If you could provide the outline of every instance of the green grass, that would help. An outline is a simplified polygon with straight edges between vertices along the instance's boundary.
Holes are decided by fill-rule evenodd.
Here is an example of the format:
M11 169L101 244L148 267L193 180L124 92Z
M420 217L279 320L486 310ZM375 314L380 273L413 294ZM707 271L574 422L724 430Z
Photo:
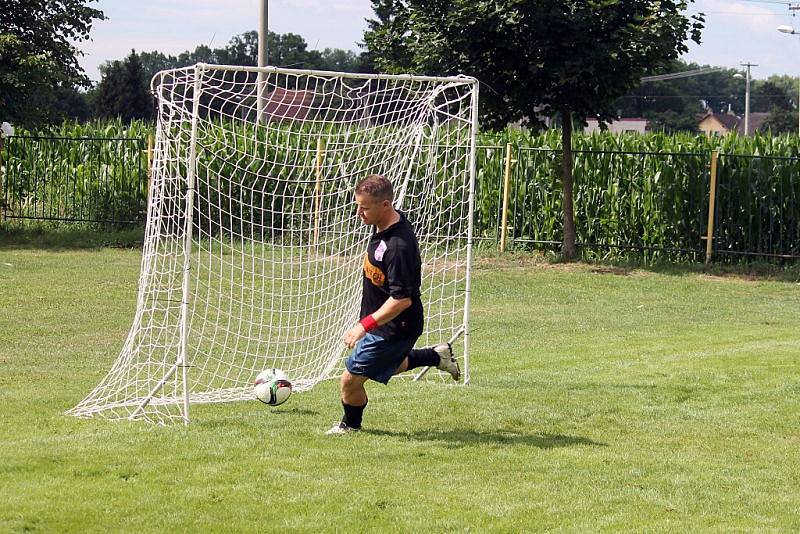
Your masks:
M56 248L36 237L5 236L0 241L0 398L0 531L378 531L524 531L549 529L663 531L784 531L800 529L800 510L797 415L800 408L799 349L800 286L795 276L753 277L675 267L644 270L626 267L548 264L531 256L478 254L474 279L472 358L473 385L466 387L401 382L368 386L370 401L362 434L331 438L321 434L340 414L335 381L329 381L273 410L255 402L197 407L190 426L161 427L63 417L106 373L123 343L134 312L140 251L134 248L105 248L78 238Z

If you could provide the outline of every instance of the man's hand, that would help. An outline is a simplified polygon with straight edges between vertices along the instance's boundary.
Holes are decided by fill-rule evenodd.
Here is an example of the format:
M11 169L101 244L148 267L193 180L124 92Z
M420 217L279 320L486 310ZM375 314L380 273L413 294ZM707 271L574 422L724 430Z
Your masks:
M361 338L365 336L366 332L363 326L359 322L356 325L346 332L343 338L344 343L346 344L348 348L352 349Z

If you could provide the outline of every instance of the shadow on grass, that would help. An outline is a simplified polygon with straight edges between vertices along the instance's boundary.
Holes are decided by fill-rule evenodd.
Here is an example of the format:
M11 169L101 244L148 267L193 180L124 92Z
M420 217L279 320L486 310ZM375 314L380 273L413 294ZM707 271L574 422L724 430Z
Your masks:
M6 225L0 227L0 250L14 250L37 249L53 251L58 251L101 248L105 247L124 248L136 248L141 249L144 237L144 227L135 227L123 229L117 229L98 227L93 227L85 225L49 227L45 225L31 226L14 226Z
M512 251L502 254L492 251L482 251L476 255L475 264L476 270L483 271L509 267L522 268L530 267L587 273L603 276L628 276L638 271L670 276L693 276L700 275L749 281L772 281L796 283L800 280L800 260L780 259L769 260L761 257L729 257L721 256L714 262L707 266L701 261L675 261L661 260L650 262L634 258L628 261L590 258L574 262L562 262L557 256L544 254L536 251Z
M701 275L714 277L736 279L748 281L771 281L795 283L800 279L800 262L748 262L724 264L720 263L707 266L701 263L676 264L666 263L660 263L652 265L643 265L637 269L663 275L674 276Z
M527 446L546 449L575 446L598 446L605 447L607 444L579 436L571 436L555 434L525 434L514 431L497 431L483 432L472 430L424 430L408 433L374 429L365 429L361 432L365 434L398 438L414 441L429 441L440 442L450 447L458 448L466 446L483 444L517 446Z
M307 416L317 416L321 413L315 410L300 408L274 408L269 412L275 416L296 416L300 415Z
M198 424L205 428L213 429L240 425L244 419L255 417L260 417L319 416L321 413L315 410L300 408L292 408L272 407L264 406L264 409L260 409L256 411L250 409L245 412L240 412L215 418L207 414L203 417L198 419Z

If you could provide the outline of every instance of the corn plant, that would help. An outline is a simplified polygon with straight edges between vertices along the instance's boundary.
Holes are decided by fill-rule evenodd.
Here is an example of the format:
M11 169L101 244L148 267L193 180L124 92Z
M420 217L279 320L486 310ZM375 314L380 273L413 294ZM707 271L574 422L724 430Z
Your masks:
M709 193L709 161L712 150L720 150L717 181L715 248L721 254L751 253L790 256L800 256L800 136L710 137L687 134L614 135L598 133L574 136L575 217L579 244L594 245L607 257L622 258L632 254L649 259L664 257L683 259L704 253ZM20 212L56 217L102 220L120 215L126 219L143 221L146 192L144 141L155 129L151 123L106 121L81 124L65 123L45 133L52 136L85 139L66 148L47 145L25 146L10 154L11 139L5 142L3 191L7 204ZM536 134L510 129L505 131L480 133L477 140L474 224L476 238L498 240L502 213L506 145L511 142L514 161L509 187L508 236L512 242L537 245L560 242L563 236L560 133L555 129ZM268 152L306 146L299 153L312 167L318 133L299 123L289 129L252 127L235 135L221 123L199 142L200 180L215 180L214 176L245 176L206 190L241 200L245 210L261 207L293 197L304 198L303 189L310 187L307 176L292 175L300 167L277 169L272 188L296 187L296 196L248 181L247 176L258 176L258 159L236 164L247 151L267 151L267 160L280 161ZM367 142L366 132L337 133L341 146ZM436 167L437 183L448 182L447 165L426 160L415 164ZM94 139L137 138L141 143L121 146ZM326 166L332 170L341 164L335 149L326 154ZM449 144L451 134L444 128L431 143ZM309 207L276 206L271 211L289 213ZM237 212L212 218L226 224L220 217L254 216ZM365 168L380 168L378 159L365 163ZM220 205L216 198L205 204Z

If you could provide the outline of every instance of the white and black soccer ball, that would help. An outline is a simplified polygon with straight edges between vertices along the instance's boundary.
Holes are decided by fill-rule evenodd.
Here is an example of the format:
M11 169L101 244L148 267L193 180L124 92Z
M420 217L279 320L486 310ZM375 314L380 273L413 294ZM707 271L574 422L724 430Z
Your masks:
M275 406L282 404L288 399L292 391L292 385L286 373L279 369L272 368L262 371L257 377L254 384L254 391L256 398L268 405Z

